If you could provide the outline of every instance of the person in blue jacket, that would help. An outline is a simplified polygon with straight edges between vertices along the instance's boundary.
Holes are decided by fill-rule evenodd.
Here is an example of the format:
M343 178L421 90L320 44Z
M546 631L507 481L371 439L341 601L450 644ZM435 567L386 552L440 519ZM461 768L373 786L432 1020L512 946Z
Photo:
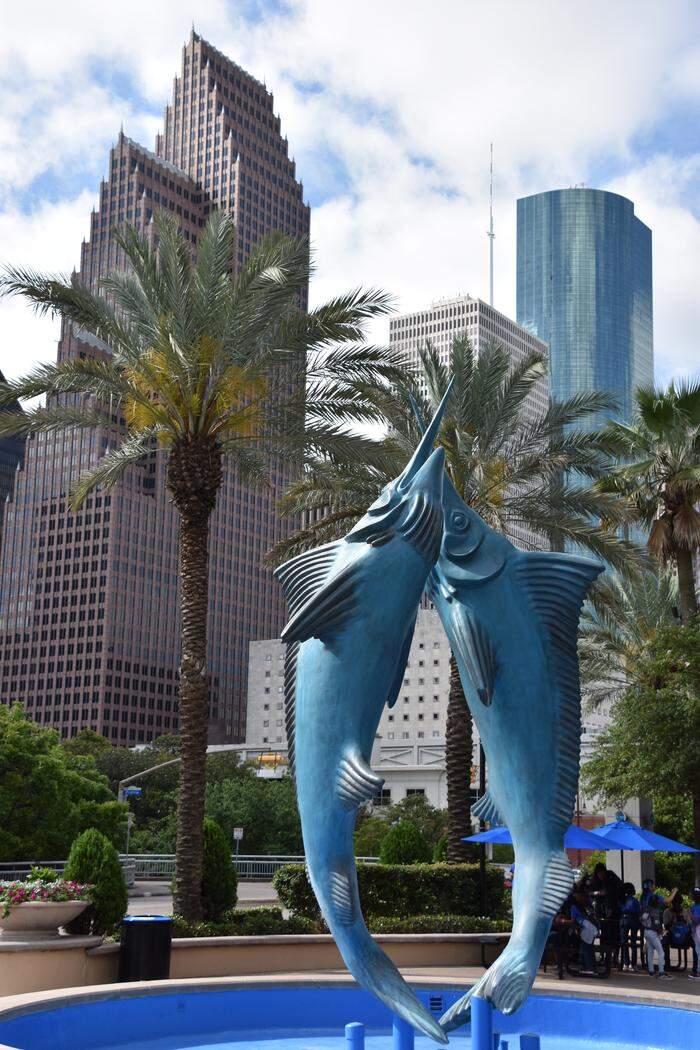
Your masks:
M621 952L621 967L626 970L635 970L637 966L641 910L640 903L636 896L634 885L628 882L624 884L619 923Z

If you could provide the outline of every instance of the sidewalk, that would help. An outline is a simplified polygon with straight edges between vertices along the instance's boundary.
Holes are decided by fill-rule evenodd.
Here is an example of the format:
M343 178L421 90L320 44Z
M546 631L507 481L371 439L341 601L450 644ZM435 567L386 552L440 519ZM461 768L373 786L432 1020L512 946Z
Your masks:
M162 914L172 915L173 906L170 882L154 881L138 881L129 892L128 914L135 915ZM250 908L266 906L279 906L279 900L271 882L254 882L240 881L238 885L237 908Z

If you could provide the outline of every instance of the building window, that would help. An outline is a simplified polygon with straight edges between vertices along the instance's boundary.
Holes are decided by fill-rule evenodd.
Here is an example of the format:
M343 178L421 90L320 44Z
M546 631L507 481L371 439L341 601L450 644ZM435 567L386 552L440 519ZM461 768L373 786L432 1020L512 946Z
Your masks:
M424 788L407 788L406 793L406 797L413 796L425 796L426 792Z

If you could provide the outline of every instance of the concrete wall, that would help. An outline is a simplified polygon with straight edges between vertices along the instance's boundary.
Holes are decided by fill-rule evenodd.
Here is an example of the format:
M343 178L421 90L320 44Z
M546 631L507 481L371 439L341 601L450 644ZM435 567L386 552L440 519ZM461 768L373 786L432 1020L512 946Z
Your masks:
M170 976L175 979L289 973L297 974L344 970L344 964L331 937L327 935L310 936L227 937L178 939L173 941ZM80 987L117 982L119 945L86 946L82 944L36 945L4 947L0 941L0 997L59 988ZM481 964L481 948L478 935L468 934L380 935L375 938L396 965L407 967L432 966L472 966ZM508 939L508 934L496 934L497 942L486 947L489 964L500 952Z

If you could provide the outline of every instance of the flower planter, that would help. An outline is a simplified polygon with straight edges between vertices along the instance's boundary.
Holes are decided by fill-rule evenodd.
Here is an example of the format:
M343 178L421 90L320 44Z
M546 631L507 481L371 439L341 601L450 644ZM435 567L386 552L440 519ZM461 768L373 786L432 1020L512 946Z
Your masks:
M70 901L32 901L10 906L8 915L4 917L0 914L0 940L22 941L41 940L59 937L59 928L70 922L82 913L89 904L88 900L72 900Z

